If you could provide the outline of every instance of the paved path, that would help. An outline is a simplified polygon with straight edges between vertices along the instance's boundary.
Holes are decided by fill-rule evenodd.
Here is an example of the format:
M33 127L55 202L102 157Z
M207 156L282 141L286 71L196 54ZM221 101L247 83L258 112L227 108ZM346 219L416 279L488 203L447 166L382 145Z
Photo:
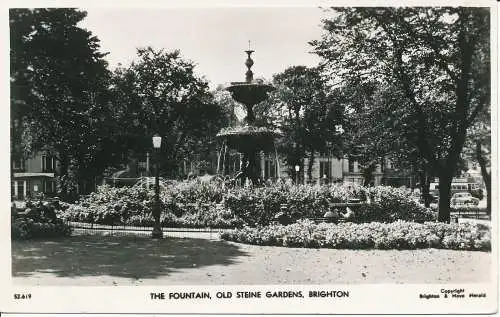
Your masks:
M429 249L407 251L310 249L256 246L240 244L217 240L194 238L169 238L157 241L144 237L75 236L65 240L13 242L13 273L15 283L34 285L146 285L175 284L179 285L196 284L204 285L215 284L299 284L408 283L474 283L490 281L491 253Z

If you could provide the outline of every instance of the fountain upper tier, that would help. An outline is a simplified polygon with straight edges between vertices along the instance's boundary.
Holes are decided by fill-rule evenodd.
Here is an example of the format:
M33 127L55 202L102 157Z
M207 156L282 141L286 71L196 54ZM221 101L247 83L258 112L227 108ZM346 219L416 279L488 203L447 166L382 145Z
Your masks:
M268 95L267 94L275 89L273 86L265 84L261 81L253 81L249 82L232 82L230 86L226 88L231 94L233 99L243 104L248 108L253 106L267 99Z
M254 63L251 57L253 50L244 51L248 54L245 64L248 68L246 74L245 82L233 82L225 89L231 93L233 99L245 105L247 113L246 123L250 125L256 120L253 112L253 106L267 99L268 95L267 94L275 89L273 86L263 83L263 81L253 79L253 73L251 69Z

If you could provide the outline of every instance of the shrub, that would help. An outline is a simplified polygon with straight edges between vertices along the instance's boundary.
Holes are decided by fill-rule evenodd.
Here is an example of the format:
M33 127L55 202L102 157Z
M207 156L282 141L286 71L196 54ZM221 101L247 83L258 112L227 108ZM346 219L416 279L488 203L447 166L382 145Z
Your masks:
M204 227L227 228L241 227L244 223L240 218L231 213L221 205L222 190L213 184L207 184L196 182L172 182L163 186L160 195L160 205L161 213L160 220L163 225L171 227L193 227L197 228ZM152 226L155 220L152 213L154 205L154 193L152 189L148 190L140 187L127 187L115 188L104 185L99 187L97 191L81 199L77 204L70 205L59 214L65 219L72 221L111 225Z
M264 225L268 224L273 220L274 216L282 211L281 206L286 204L286 208L283 212L290 218L295 220L305 218L322 217L325 212L329 210L329 203L338 202L345 202L352 198L364 199L365 195L362 187L342 186L325 186L303 185L298 186L280 185L271 186L256 188L234 188L229 190L224 198L225 206L249 225Z
M49 238L70 236L72 232L71 227L65 223L62 219L58 218L56 212L58 205L54 203L38 201L36 202L26 202L26 208L22 214L13 213L11 219L11 235L12 239L18 240L40 238Z
M358 223L371 222L393 222L398 220L402 220L421 223L429 221L434 221L436 218L436 212L412 200L410 191L406 189L396 188L385 186L378 186L367 189L367 194L371 203L358 207L354 215L353 221Z
M364 188L360 186L346 186L342 185L322 186L307 185L293 186L282 184L253 188L227 187L220 181L204 182L196 180L190 181L162 183L160 194L162 221L165 225L181 227L240 227L244 224L251 226L270 224L276 215L282 211L286 217L294 221L300 219L322 217L329 208L329 203L346 202L351 199L365 200L369 197L372 203L354 209L353 222L391 222L399 219L420 222L434 220L434 213L413 201L408 191L388 187ZM154 191L139 187L130 187L114 188L102 185L98 190L63 211L62 215L69 220L111 225L130 225L143 226L153 223L152 211L154 203ZM280 209L284 204L285 210Z
M353 223L329 224L324 223L318 224L308 220L304 220L287 226L275 225L254 228L246 227L229 232L222 233L221 237L226 240L250 244L292 247L302 247L348 249L410 249L435 248L465 250L479 250L486 251L491 250L491 237L489 229L484 226L468 223L450 224L427 222L422 224L412 222L398 221L391 223L381 223L377 222L357 224Z
M127 187L115 188L105 185L98 187L97 191L83 198L75 204L69 206L65 211L61 212L61 216L68 220L95 223L109 225L115 225L128 224L131 218L135 220L140 216L146 217L151 214L154 202L154 191L138 187ZM165 210L165 203L161 201L161 208Z
M163 201L168 201L174 204L188 204L196 202L201 203L220 203L223 199L223 195L226 190L221 182L215 181L210 182L206 181L195 180L193 181L176 182L176 181L171 182L164 187L160 194Z

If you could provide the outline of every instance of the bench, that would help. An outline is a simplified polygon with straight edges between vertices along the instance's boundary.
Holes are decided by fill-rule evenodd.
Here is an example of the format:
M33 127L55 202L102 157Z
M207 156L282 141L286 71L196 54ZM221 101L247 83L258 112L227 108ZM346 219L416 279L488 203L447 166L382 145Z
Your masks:
M305 218L312 221L316 223L316 224L323 223L335 223L335 222L330 220L330 219L323 217L318 217L314 218ZM347 220L341 217L342 218L337 219L336 223L343 223Z

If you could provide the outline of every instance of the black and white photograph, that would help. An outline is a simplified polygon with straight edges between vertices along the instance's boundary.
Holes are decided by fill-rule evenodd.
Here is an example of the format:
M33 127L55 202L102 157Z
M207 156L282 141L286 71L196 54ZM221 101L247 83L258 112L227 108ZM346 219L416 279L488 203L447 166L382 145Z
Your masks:
M69 5L27 6L15 1L4 10L8 18L9 54L5 56L4 101L11 100L2 117L9 120L3 165L10 184L4 183L5 212L0 223L3 232L2 293L2 312L45 312L322 313L493 313L498 310L497 231L498 213L497 109L498 5L493 1L443 2L418 6L372 2L360 5L262 3L199 5L131 2L127 5Z

